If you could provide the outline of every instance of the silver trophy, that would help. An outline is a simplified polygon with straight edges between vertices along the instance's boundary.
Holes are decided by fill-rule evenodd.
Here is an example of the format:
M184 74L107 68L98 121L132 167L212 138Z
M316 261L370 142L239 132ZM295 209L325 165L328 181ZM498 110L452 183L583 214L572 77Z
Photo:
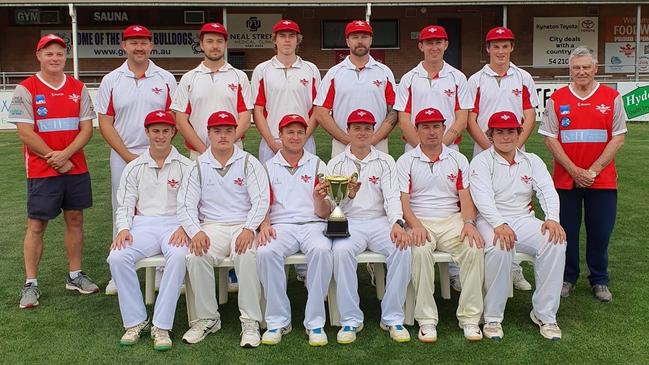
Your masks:
M355 173L350 176L325 176L322 174L319 175L319 180L328 182L327 194L331 201L335 206L328 219L327 223L327 227L324 233L328 238L342 238L350 236L348 229L348 222L339 204L346 198L348 197L349 191L349 182L356 182L359 174Z

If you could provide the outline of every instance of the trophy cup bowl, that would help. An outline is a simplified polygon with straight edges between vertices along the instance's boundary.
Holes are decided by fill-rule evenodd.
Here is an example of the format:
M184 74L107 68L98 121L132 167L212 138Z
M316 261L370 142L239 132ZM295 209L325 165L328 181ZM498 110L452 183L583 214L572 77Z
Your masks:
M328 185L327 192L329 198L334 205L334 208L329 217L327 223L327 227L324 233L328 238L342 238L350 236L348 229L348 222L339 204L349 195L349 182L355 182L358 177L358 173L355 173L351 176L343 176L339 175L335 176L327 176L321 175L319 179L327 181Z

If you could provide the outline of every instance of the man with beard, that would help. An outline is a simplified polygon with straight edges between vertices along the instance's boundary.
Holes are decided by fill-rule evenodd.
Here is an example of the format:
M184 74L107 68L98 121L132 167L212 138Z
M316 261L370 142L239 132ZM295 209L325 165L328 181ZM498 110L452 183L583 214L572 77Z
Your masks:
M185 143L190 150L190 157L194 159L207 150L210 144L207 133L207 120L215 111L226 111L236 116L237 120L236 135L237 145L242 148L241 139L249 127L252 105L250 91L250 83L246 74L227 63L224 58L227 47L228 32L221 23L207 23L200 29L200 47L204 54L204 59L199 66L183 75L178 88L174 94L171 109L176 112L176 120L178 129L185 139Z
M314 103L317 107L315 112L317 121L332 137L332 157L342 153L351 140L347 132L347 117L355 110L362 108L372 113L377 119L376 129L371 144L381 151L388 153L388 142L387 137L397 123L397 114L392 109L395 99L394 87L395 83L392 71L385 65L378 62L369 54L372 41L373 29L367 21L356 20L347 24L345 28L346 41L351 53L341 62L330 69L325 76L320 86Z
M156 65L148 58L154 46L151 33L145 26L134 25L126 28L123 32L121 46L128 58L121 66L104 76L97 92L97 108L100 133L111 148L110 161L113 216L113 240L117 234L115 221L117 206L116 195L123 169L130 162L146 151L149 145L149 140L140 122L153 110L167 110L171 103L171 97L176 89L176 80L172 74ZM112 278L106 288L106 294L112 295L117 294L117 289Z

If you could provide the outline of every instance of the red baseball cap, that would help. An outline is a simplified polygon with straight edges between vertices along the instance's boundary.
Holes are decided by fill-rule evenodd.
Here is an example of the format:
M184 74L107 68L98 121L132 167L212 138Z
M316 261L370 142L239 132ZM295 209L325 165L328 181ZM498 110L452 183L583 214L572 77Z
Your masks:
M347 125L355 123L361 123L374 125L376 123L374 117L372 113L366 110L362 109L357 109L352 112L349 116L347 121Z
M37 44L36 49L37 52L49 44L53 42L58 44L67 49L67 46L64 40L60 37L54 34L47 34L41 38Z
M444 27L437 25L430 25L425 27L419 33L419 42L424 41L427 39L448 39L448 34L446 34L446 30Z
M272 32L275 33L282 31L292 31L297 33L301 33L299 26L297 23L291 20L286 19L282 19L275 24L272 29Z
M432 108L425 108L418 112L415 118L415 125L422 123L441 122L441 123L445 122L445 118L439 110L431 107Z
M346 38L352 33L357 32L361 32L368 33L371 35L373 34L373 30L371 26L368 22L361 20L355 20L348 23L345 28L345 38Z
M280 130L286 126L290 124L297 123L302 125L306 128L308 128L308 125L305 119L301 116L297 114L289 114L285 116L280 120L279 124L279 128Z
M495 40L515 40L515 38L514 34L509 28L503 27L496 27L489 30L486 35L486 40L487 42Z
M156 110L149 113L145 118L144 123L144 127L148 127L149 125L161 123L170 125L175 127L176 125L175 121L171 114L162 110Z
M146 27L139 25L134 25L127 27L123 32L122 36L122 40L125 40L131 38L146 38L151 39L152 37L152 33Z
M228 33L225 27L220 23L216 22L211 22L213 23L207 23L202 26L200 30L199 35L200 36L207 33L214 33L223 35L226 39L227 41Z
M517 128L521 127L520 121L518 119L515 114L510 111L503 111L492 114L488 121L488 128L501 129L510 129Z
M217 111L211 115L208 119L207 124L207 128L219 126L237 126L237 121L234 115L226 111Z

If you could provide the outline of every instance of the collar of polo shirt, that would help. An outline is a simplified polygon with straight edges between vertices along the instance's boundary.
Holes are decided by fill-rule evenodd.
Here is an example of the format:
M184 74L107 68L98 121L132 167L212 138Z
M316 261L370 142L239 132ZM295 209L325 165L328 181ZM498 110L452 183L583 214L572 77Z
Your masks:
M428 78L428 72L423 66L423 61L422 61L416 66L415 70L419 76ZM450 74L449 69L450 64L449 66L444 60L442 69L438 72L437 77L441 78L444 77L448 76Z
M420 144L416 146L413 152L413 157L418 157L421 161L428 162L436 162L431 160L430 159L421 149ZM448 158L450 152L450 148L445 145L442 144L442 151L438 157L438 160L443 160L447 158Z
M149 60L148 66L144 74L144 77L149 77L153 74L158 72L159 71L157 65L151 60ZM135 74L128 68L128 64L126 60L122 65L119 66L118 70L123 73L131 77L135 78Z
M525 158L522 154L520 150L520 149L517 148L515 154L513 164L508 161L497 152L496 153L495 149L493 145L490 147L490 151L492 155L492 156L499 164L508 165L512 165L520 163Z
M351 151L351 145L347 145L345 149L345 153L347 157L355 161L362 163L367 163L371 161L379 158L377 150L374 146L370 146L370 152L363 160L359 160Z
M220 169L228 166L234 163L238 160L244 157L246 152L241 149L235 144L233 146L234 150L232 155L223 167L217 159L214 156L211 151L211 148L208 148L209 153L208 154L208 161L212 166L214 168Z
M374 59L371 55L368 55L368 61L364 67L365 68L370 68L378 65L380 63ZM345 66L346 67L350 69L356 70L358 68L350 61L349 56L345 56L347 57L342 61Z
M286 68L277 58L277 56L273 56L271 60L272 63L275 68L282 69ZM301 68L302 66L302 58L298 55L297 58L295 62L290 66L293 68Z
M163 165L166 165L170 163L175 160L179 160L179 153L176 148L172 145L171 146L171 150L169 154L165 159ZM158 168L157 162L153 159L149 151L148 148L144 155L145 161L149 166L151 168Z
M274 163L275 163L281 166L292 167L296 167L287 162L282 153L281 152L276 154L274 158ZM316 156L303 149L303 155L299 161L298 160L297 166L301 166L304 165L314 158Z
M212 70L209 68L205 66L203 62L202 61L198 67L199 70L204 73L212 73ZM231 66L228 62L225 62L223 66L217 71L222 72L224 72L234 68L235 67Z
M483 68L488 75L498 77L503 75L498 74L494 71L493 71L489 65L490 64L486 64ZM514 67L517 67L513 64L511 61L508 69L506 73L506 75L512 75L514 72Z

